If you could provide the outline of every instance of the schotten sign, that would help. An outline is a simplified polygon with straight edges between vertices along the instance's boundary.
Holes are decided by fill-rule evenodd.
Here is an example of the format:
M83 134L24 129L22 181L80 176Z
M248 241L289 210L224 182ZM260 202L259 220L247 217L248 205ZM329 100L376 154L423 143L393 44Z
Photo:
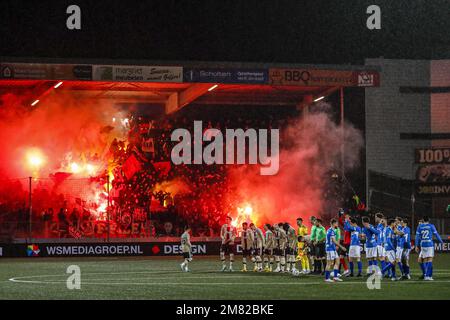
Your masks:
M192 68L190 69L185 69L184 74L184 82L210 83L214 83L249 84L268 84L268 69L237 69L215 68Z

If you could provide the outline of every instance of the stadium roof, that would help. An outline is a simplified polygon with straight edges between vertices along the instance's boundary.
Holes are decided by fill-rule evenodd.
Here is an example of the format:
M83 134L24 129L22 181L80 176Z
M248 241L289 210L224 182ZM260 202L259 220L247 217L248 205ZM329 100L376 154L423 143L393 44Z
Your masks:
M106 60L25 59L0 58L0 93L10 92L20 94L27 103L50 98L52 95L70 91L77 99L102 99L112 100L116 103L144 103L165 105L166 113L172 113L191 103L233 105L231 104L276 106L293 105L300 106L309 104L332 93L342 87L356 86L371 87L379 85L379 74L377 68L351 65L310 65L208 62L129 61Z

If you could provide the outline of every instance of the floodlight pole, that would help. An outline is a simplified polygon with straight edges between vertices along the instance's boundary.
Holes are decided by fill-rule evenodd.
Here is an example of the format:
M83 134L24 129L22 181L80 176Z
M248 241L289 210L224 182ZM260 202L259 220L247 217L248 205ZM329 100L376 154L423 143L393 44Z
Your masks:
M340 117L341 137L341 179L345 177L345 163L344 165L345 158L344 147L345 141L344 120L344 88L340 86Z
M110 240L110 181L109 174L107 174L107 242L111 241Z
M32 242L32 177L29 177L29 234L30 242Z

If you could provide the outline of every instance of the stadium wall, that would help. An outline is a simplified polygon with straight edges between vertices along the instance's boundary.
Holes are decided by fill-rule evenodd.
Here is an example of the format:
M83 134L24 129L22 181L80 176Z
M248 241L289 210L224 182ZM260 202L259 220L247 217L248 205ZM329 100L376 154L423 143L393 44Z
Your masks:
M408 215L411 211L411 196L417 168L415 161L415 149L420 148L450 147L450 60L399 60L379 58L377 59L366 59L366 65L376 66L380 68L381 85L377 88L372 88L365 92L366 119L366 193L369 208L373 206L379 208L383 205L374 201L373 192L380 192L372 182L370 178L371 173L375 173L411 183L411 191L409 195L391 194L398 201L406 204L393 214ZM448 196L431 197L419 199L416 194L416 199L421 205L429 208L427 214L435 218L447 219L446 208L450 202ZM448 230L440 230L444 233Z

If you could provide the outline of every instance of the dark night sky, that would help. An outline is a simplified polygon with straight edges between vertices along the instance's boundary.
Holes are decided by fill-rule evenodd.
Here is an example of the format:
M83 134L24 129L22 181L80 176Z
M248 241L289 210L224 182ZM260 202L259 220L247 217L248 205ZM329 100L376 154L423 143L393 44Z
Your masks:
M317 63L361 63L365 57L417 58L438 57L450 57L450 7L448 1L434 0L336 0L284 1L280 0L264 1L176 1L172 0L152 1L59 0L47 1L1 0L0 5L0 55L24 57L93 58L143 59L156 60L194 60ZM80 5L82 12L82 31L68 31L65 26L66 7L71 4ZM382 12L382 29L374 31L366 29L366 7L372 4L380 5Z

